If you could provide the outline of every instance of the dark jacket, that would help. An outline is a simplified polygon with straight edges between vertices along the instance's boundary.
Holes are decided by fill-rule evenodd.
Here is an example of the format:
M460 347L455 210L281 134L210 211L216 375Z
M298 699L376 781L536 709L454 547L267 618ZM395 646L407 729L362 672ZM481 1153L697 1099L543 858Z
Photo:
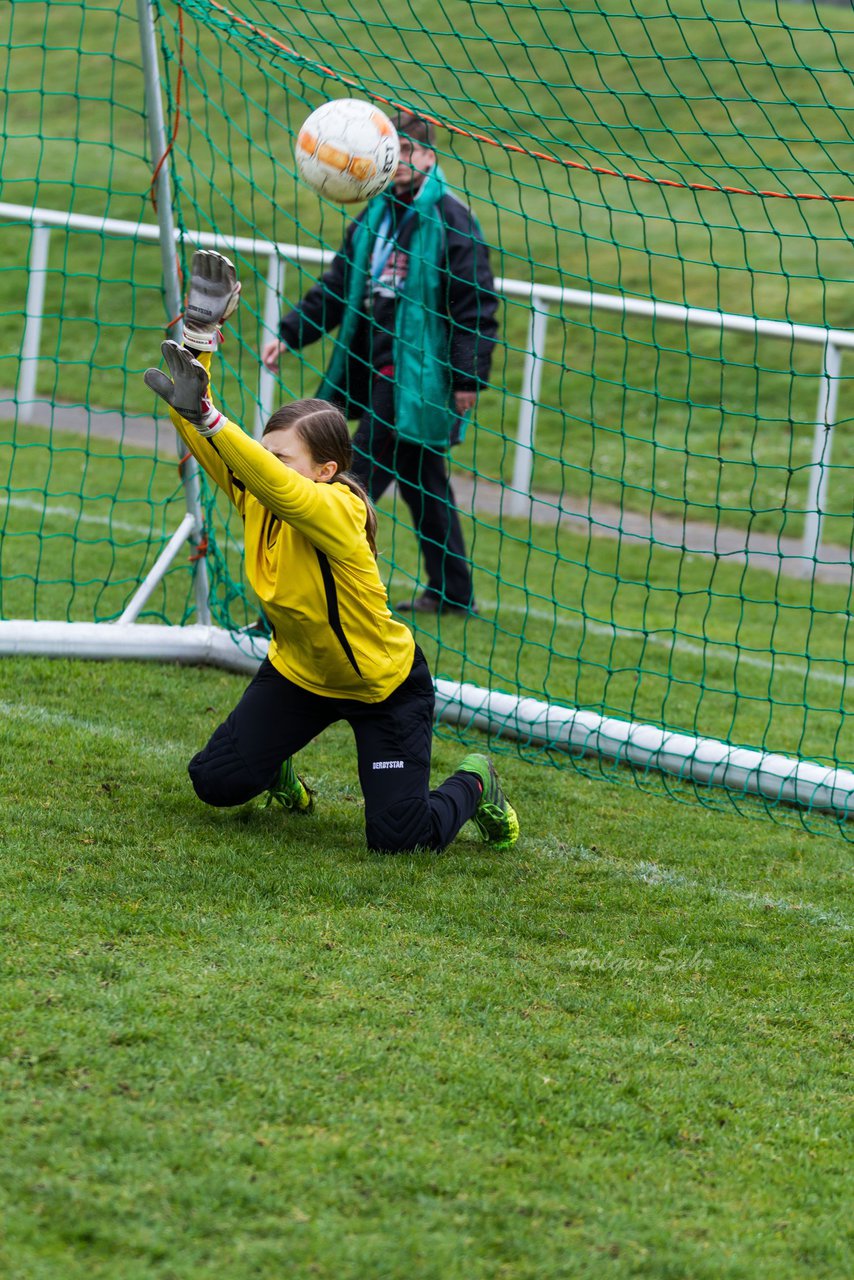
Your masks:
M498 305L488 254L478 223L468 208L454 195L446 192L439 206L445 231L443 259L440 266L447 324L447 356L453 390L477 390L487 383L498 328L496 316ZM391 365L395 307L394 287L377 289L366 299L364 312L358 325L349 356L343 408L349 417L359 417L369 405L371 383L377 372ZM295 352L340 325L349 293L348 272L355 226L366 217L368 205L348 228L341 248L327 270L301 301L280 323L280 338ZM402 220L408 205L395 199L389 203L402 227L394 245L398 271L405 270L406 252L414 231L413 220Z

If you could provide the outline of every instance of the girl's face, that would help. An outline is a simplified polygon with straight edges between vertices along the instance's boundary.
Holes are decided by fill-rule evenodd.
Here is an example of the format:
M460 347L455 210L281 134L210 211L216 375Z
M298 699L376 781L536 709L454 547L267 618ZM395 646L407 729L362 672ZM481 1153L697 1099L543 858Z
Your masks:
M291 426L270 431L263 438L261 444L283 463L304 477L318 483L325 483L332 479L337 471L337 465L333 460L318 464L313 459L306 443L298 432Z

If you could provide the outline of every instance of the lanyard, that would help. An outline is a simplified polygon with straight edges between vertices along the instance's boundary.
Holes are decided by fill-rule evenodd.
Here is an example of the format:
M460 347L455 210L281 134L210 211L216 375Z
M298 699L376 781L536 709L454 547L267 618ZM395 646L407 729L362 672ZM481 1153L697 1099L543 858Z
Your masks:
M395 243L404 227L413 216L415 212L414 206L410 206L400 219L394 233L390 235L392 216L391 209L387 210L378 229L371 256L371 276L373 281L379 280L395 247Z

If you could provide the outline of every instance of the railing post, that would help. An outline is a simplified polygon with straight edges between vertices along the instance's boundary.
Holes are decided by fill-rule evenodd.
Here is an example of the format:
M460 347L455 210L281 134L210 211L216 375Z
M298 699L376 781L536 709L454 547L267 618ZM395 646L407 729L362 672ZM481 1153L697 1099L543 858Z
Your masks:
M528 340L522 379L516 447L511 491L506 506L508 513L517 516L526 516L530 510L531 479L533 464L535 431L545 352L546 329L549 316L548 304L533 294L531 300L531 311Z
M50 228L42 223L33 222L28 267L28 282L25 309L25 323L22 341L16 399L19 420L26 422L32 419L34 408L47 276Z
M279 254L277 246L273 245L266 280L261 338L262 344L271 338L278 338L281 307L285 276L285 263ZM260 439L263 429L273 410L277 384L276 374L262 365L259 372L258 393L258 404L255 423L255 438Z
M803 556L816 562L819 558L821 546L823 515L827 501L827 491L841 367L841 351L833 342L828 340L824 349L823 371L820 381L805 517L802 550Z
M165 161L167 145L161 98L161 89L151 0L137 0L137 7L145 86L145 105L153 164L159 165L155 185L164 289L172 336L179 341L181 336L182 293L177 268L175 230L172 215L171 188L168 165ZM203 537L203 522L198 464L191 457L182 469L187 511L195 517L193 541L197 546ZM194 581L197 621L202 624L210 623L209 586L206 561L201 557L196 561ZM183 444L178 438L177 445L179 456L184 454Z

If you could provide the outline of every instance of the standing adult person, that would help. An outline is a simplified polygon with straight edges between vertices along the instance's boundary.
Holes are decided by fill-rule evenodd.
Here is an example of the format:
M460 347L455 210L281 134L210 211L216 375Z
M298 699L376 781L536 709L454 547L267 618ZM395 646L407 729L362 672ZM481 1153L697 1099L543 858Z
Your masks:
M280 337L263 346L262 361L272 370L285 350L297 351L338 327L338 336L318 396L339 405L348 417L360 419L354 438L354 470L376 502L395 480L410 510L426 569L426 590L397 604L398 611L467 613L475 610L472 575L448 469L448 450L460 440L481 388L487 383L497 331L497 298L486 245L474 215L448 187L435 155L433 124L412 113L397 113L393 120L401 140L400 162L390 189L370 202L348 228L341 248L327 271L280 324Z

